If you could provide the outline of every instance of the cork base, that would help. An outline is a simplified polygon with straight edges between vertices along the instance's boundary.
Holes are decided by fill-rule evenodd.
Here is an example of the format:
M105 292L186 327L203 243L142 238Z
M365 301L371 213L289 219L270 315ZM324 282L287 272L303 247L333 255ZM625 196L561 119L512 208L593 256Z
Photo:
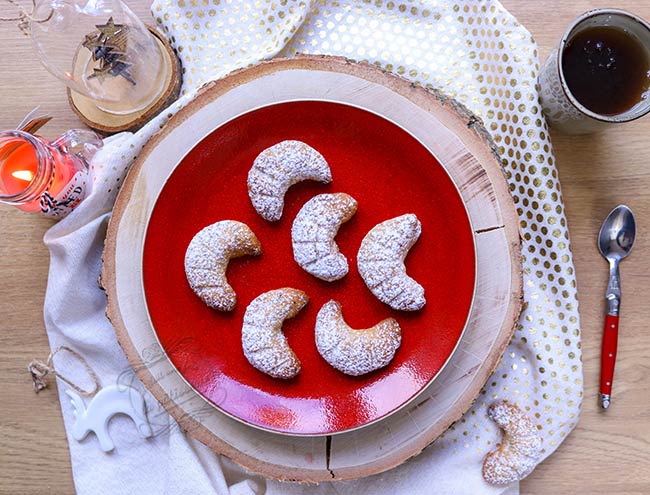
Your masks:
M178 98L182 80L180 63L168 41L154 27L148 26L149 30L160 45L163 56L163 70L160 77L164 79L164 88L159 97L144 109L128 114L113 114L99 108L93 100L68 88L67 92L69 105L74 112L87 126L104 135L125 131L136 131L165 108Z

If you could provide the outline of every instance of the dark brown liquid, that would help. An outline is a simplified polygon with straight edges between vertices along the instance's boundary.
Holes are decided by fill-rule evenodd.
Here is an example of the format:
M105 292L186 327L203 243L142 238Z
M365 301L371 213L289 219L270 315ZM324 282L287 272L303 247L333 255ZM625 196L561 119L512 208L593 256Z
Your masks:
M566 82L571 92L582 105L595 113L603 115L615 115L627 111L643 99L650 85L650 56L639 40L623 29L606 26L599 26L585 29L568 42L563 53L562 67Z

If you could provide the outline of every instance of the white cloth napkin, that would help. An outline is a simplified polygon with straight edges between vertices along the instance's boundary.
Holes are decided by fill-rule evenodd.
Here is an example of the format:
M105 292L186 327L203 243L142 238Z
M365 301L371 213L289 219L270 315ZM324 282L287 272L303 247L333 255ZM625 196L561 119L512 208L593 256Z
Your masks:
M76 210L48 231L44 240L52 255L45 305L45 322L52 348L65 344L82 353L106 386L119 380L143 388L133 375L104 313L107 300L97 285L106 226L117 191L142 144L191 98L199 86L232 70L278 55L291 56L297 52L335 54L368 61L424 85L440 88L458 99L481 117L500 149L505 172L520 216L523 240L525 304L516 332L499 365L471 410L421 455L386 473L357 481L329 483L313 486L278 482L251 475L181 432L146 391L149 416L157 435L145 441L139 437L129 419L116 417L109 428L117 449L111 454L102 453L92 435L80 444L69 436L74 481L78 494L275 494L387 494L466 493L479 494L518 493L517 482L505 487L488 485L481 476L482 458L499 443L500 431L486 416L486 407L499 398L518 404L537 424L544 440L544 458L552 453L577 423L583 388L575 280L561 195L546 125L541 114L535 84L539 68L537 48L529 33L496 1L426 0L402 3L382 0L332 1L279 0L275 2L224 0L155 0L151 11L181 57L185 79L182 98L136 134L123 133L108 140L103 150L93 159L93 191ZM64 356L57 356L56 367L83 384L84 373ZM62 382L59 390L66 431L70 432L74 417Z

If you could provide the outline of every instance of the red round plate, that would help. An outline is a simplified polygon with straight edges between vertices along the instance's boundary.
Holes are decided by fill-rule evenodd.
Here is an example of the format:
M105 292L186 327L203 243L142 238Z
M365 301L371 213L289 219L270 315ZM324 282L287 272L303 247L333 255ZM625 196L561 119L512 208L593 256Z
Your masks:
M252 425L280 433L315 435L337 433L367 425L390 414L411 400L431 382L454 351L466 323L474 294L475 258L472 230L463 202L453 182L433 155L410 134L384 118L355 107L330 102L304 101L271 105L245 114L216 129L194 147L171 174L158 198L147 228L143 261L144 288L150 318L163 348L186 382L225 413ZM424 286L427 303L422 311L411 313L395 311L377 300L366 288L356 269L356 253L364 236L377 223L405 213L415 213L422 223L422 235L406 258L407 272ZM237 220L248 224L262 243L263 255L231 260L227 276L238 296L237 308L230 314L211 310L191 291L184 273L184 254L191 239L201 228L223 219ZM402 328L402 344L389 366L361 377L348 377L328 365L318 354L314 340L314 321L319 308L331 298L341 302L346 321L354 328L366 328L389 316L397 319ZM241 344L241 324L246 307L259 293L283 287L292 287L306 291L311 300L296 318L285 321L283 328L289 344L302 362L299 376L288 381L271 378L252 367L244 357ZM358 201L358 213L341 228L336 241L350 263L349 275L331 284L317 279L303 271L293 260L290 231L293 220L303 204L314 195L327 192L347 192ZM334 181L328 185L306 181L291 187L286 196L282 220L270 224L257 215L248 198L246 178L255 157L266 148L286 139L302 140L322 153L329 163Z

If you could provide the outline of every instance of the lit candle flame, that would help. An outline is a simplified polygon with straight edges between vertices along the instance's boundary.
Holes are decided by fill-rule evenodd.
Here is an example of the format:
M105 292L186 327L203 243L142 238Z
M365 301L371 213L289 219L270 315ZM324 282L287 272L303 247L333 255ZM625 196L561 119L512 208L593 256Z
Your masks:
M34 176L32 172L28 170L19 170L21 171L16 171L11 174L14 177L20 180L30 182L32 181Z

